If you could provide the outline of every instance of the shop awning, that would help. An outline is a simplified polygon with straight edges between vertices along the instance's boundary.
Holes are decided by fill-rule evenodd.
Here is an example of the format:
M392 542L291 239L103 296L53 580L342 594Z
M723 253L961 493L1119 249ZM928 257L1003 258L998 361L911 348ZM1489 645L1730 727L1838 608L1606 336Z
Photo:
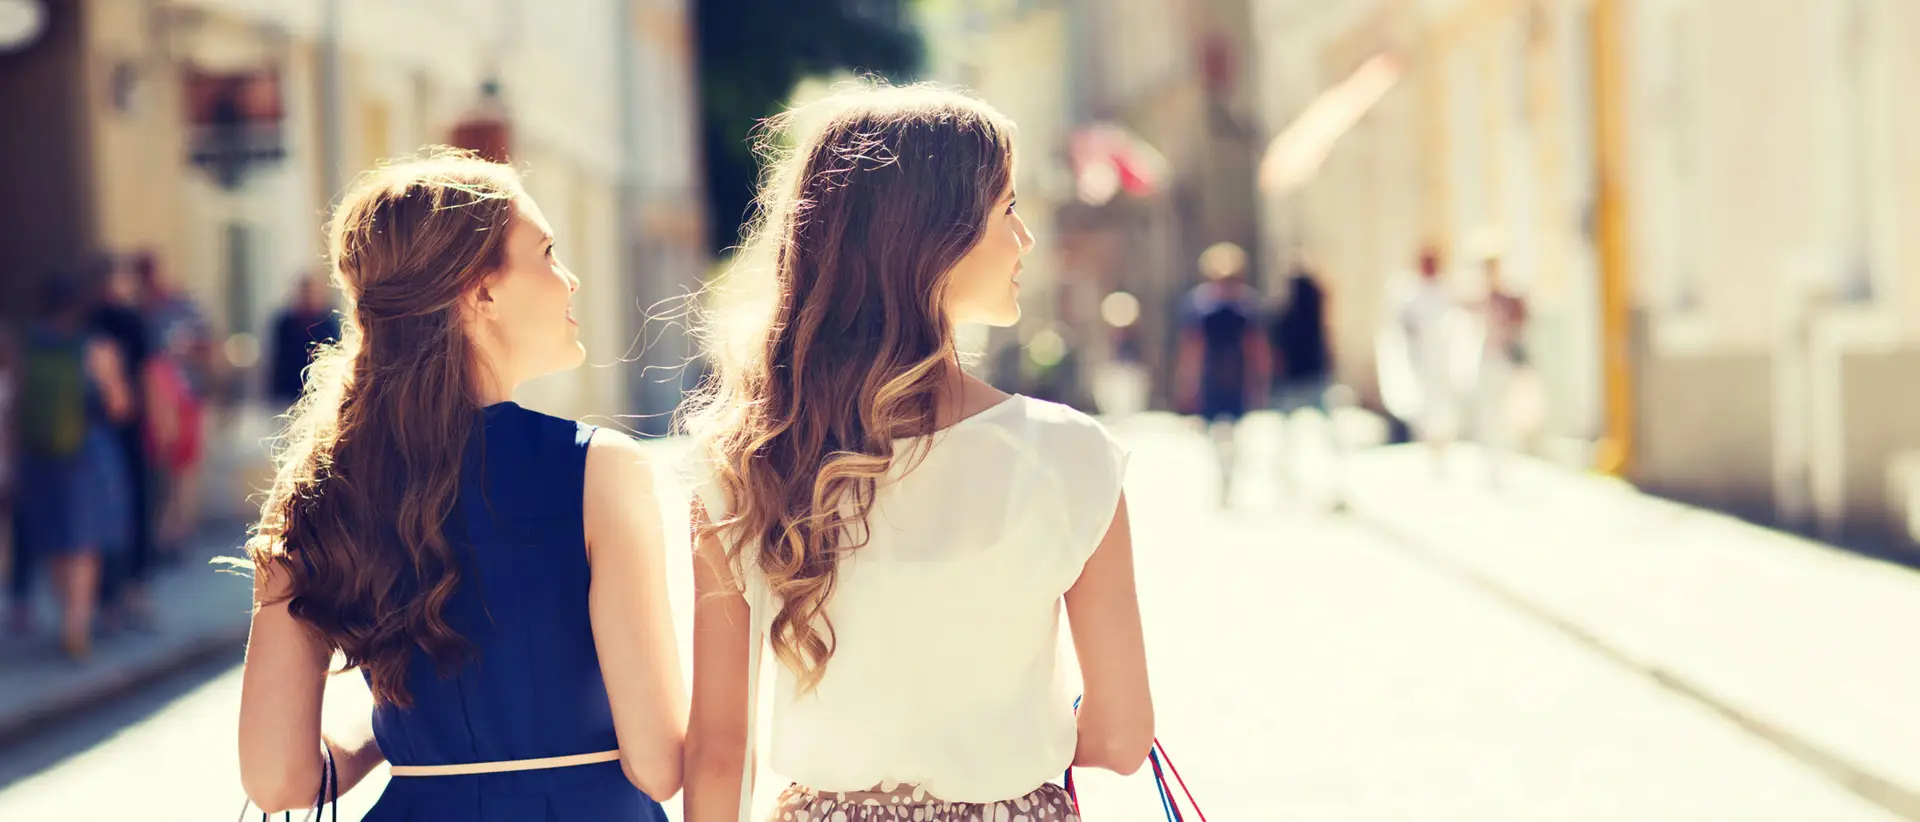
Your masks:
M1137 197L1149 196L1161 190L1168 173L1168 165L1163 155L1140 135L1118 123L1098 122L1076 129L1069 139L1069 156L1078 198L1086 204L1096 206L1105 204L1121 193Z

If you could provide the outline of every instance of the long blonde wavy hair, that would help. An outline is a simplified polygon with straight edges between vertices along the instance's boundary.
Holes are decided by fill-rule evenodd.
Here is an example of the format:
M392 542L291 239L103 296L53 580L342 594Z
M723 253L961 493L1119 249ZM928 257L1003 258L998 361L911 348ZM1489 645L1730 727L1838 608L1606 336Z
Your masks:
M953 329L944 311L951 270L982 239L989 210L1012 181L1011 121L978 99L929 85L897 87L865 82L842 86L826 99L770 119L757 136L767 164L747 242L725 282L765 297L759 311L701 322L711 374L688 407L685 426L699 442L728 510L715 512L699 537L716 536L727 546L735 579L754 562L779 605L768 634L774 653L807 690L817 685L835 648L827 607L841 558L867 543L865 523L880 483L898 459L917 460L923 449L896 455L896 441L921 441L934 431L937 399L947 364L957 358Z

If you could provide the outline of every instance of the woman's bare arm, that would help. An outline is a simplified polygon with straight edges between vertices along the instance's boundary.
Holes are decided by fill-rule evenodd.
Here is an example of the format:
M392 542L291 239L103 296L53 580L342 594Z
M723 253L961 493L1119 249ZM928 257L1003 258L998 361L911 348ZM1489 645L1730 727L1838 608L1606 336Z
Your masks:
M1130 774L1140 769L1151 748L1154 735L1154 715L1149 685L1141 617L1137 599L1127 502L1122 493L1107 532L1065 598L1071 633L1083 676L1084 690L1078 717L1078 742L1074 764Z
M287 582L283 572L256 576L254 612L243 671L239 729L239 750L242 786L250 800L268 813L311 808L320 794L324 770L323 743L333 751L340 791L351 789L383 760L373 737L371 723L341 722L322 735L322 705L327 692L352 686L343 675L328 683L330 652L324 641L291 615L286 604Z
M594 638L611 705L623 768L631 782L657 801L669 799L681 789L683 748L687 726L687 701L667 589L664 540L650 463L639 445L622 434L602 429L589 445L584 513L592 580L588 599Z
M686 822L733 822L738 819L743 772L752 764L747 762L748 734L749 607L732 576L725 551L717 538L698 538L707 516L704 510L696 500L693 513L695 536L693 570L695 587L694 648L694 688L687 748L685 814Z

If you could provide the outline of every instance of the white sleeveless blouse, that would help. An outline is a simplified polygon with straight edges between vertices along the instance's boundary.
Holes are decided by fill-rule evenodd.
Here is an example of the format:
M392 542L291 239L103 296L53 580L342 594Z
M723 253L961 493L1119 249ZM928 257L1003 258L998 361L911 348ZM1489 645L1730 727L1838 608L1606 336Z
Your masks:
M1065 406L1017 396L935 434L923 461L882 484L869 518L870 542L842 560L828 609L838 646L816 691L801 695L793 674L779 664L772 704L771 766L777 772L818 791L858 791L914 783L942 801L978 803L1017 798L1060 776L1073 760L1077 737L1070 684L1059 640L1063 597L1105 534L1117 507L1127 455L1097 421ZM748 597L763 632L775 609L757 568L748 563ZM693 469L694 491L716 518L728 509L709 472Z

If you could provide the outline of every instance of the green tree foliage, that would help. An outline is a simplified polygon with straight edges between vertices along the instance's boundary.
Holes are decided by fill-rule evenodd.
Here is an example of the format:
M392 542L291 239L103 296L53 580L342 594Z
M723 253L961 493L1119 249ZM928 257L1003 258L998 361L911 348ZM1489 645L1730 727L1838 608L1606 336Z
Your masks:
M709 205L709 242L716 252L736 243L759 171L749 138L758 121L779 111L800 79L847 70L897 78L917 69L922 55L921 40L908 15L912 0L695 0L705 174Z

